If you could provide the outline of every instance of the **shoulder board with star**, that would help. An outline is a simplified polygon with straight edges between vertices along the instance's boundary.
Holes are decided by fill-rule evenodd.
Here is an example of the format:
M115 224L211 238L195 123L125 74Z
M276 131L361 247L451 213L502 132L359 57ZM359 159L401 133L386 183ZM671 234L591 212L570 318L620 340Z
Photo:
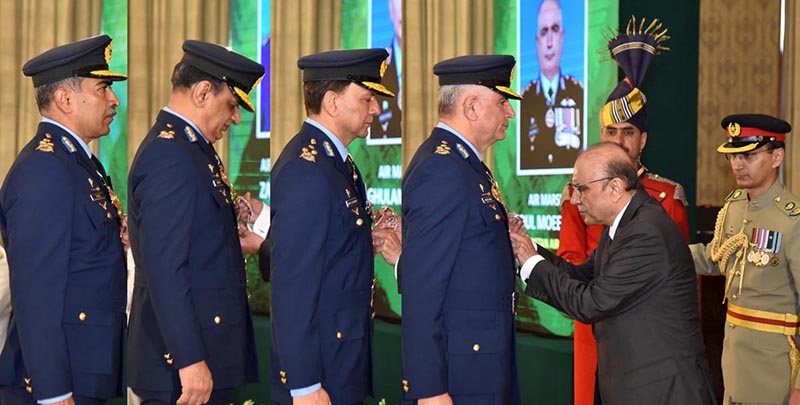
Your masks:
M307 161L311 162L316 163L316 156L318 155L318 151L316 149L317 142L315 138L311 138L309 144L306 146L302 147L299 157ZM328 156L332 156L332 149L329 143L326 140L324 147ZM327 152L330 148L330 153Z
M187 125L186 125L183 130L184 134L188 141L192 143L197 142L198 138L191 126Z
M566 79L570 85L580 87L581 89L583 88L583 84L576 78L575 77L570 75L566 75Z
M674 188L672 197L676 200L680 201L684 206L688 206L688 201L686 197L685 191L681 184L679 183L651 172L645 172L648 179L653 181L658 182L665 184ZM661 195L658 197L662 200L667 197L666 192L662 191Z
M778 196L773 199L773 201L780 210L792 219L797 220L800 216L800 204L797 200L795 196L790 193L786 192Z
M522 90L521 94L523 94L529 91L529 90L536 89L538 89L539 81L538 83L538 78L528 83L526 87ZM537 94L538 94L538 90L537 90Z
M77 149L71 139L66 135L62 135L61 139L61 143L66 150L70 153L74 153L78 150Z
M747 194L745 190L743 189L736 189L731 192L725 199L727 201L735 201L745 199L747 198Z

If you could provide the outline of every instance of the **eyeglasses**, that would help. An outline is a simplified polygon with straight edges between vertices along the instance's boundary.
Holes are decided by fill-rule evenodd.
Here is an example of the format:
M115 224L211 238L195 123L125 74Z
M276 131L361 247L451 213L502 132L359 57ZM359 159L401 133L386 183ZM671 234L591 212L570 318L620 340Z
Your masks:
M590 184L603 181L607 182L615 178L613 177L606 177L587 182L583 184L575 183L570 182L569 185L575 193L580 194L585 193L588 189ZM605 183L604 186L605 188Z
M770 152L774 149L763 149L765 150L747 152L741 153L736 153L724 154L725 159L729 161L735 160L738 156L742 158L745 162L750 162L753 156L757 154L766 152Z

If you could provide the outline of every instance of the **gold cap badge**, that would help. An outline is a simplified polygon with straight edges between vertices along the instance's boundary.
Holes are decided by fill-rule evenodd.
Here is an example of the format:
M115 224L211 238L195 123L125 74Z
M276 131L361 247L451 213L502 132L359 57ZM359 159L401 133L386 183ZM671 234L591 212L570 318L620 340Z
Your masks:
M741 125L735 122L730 122L727 128L727 129L729 136L733 137L737 137L739 136L741 132Z

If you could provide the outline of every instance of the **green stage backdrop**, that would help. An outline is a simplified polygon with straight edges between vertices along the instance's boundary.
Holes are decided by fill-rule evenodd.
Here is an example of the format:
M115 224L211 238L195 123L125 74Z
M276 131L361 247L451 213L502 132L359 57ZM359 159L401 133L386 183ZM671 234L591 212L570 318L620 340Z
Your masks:
M270 88L269 64L270 0L230 0L230 46L235 51L265 65L265 75L256 91L250 94L256 109L255 115L241 108L241 123L232 127L229 134L228 167L232 183L240 196L247 192L268 204L270 200L270 150L269 127L270 106L268 97ZM269 289L259 273L257 257L247 257L248 287L251 299L252 312L266 314L269 309Z
M128 116L128 81L116 81L112 87L120 102L115 118L112 123L109 135L100 138L99 149L99 157L112 181L114 190L118 196L125 212L127 212L127 190ZM128 12L126 0L102 0L102 11L101 32L109 35L113 40L112 58L110 65L110 70L127 74L128 70L127 54L128 42Z
M582 1L561 2L564 27L564 44L561 62L561 74L574 76L583 83L584 97L581 126L583 139L582 148L599 140L599 123L596 118L607 96L617 83L617 66L612 60L600 64L599 52L606 50L606 38L601 34L618 25L617 0L590 0ZM551 174L546 170L523 170L518 168L519 136L527 136L528 128L516 118L509 126L506 140L495 145L495 159L493 169L510 211L514 211L523 216L528 233L541 245L552 250L557 249L560 227L560 204L563 187L571 180L571 166L559 174ZM495 32L494 53L515 55L518 61L517 74L512 85L520 94L538 75L538 63L535 42L538 0L497 0L495 4ZM572 335L573 321L549 306L533 298L521 299L518 318L519 327L525 330L562 336ZM520 102L513 102L519 119Z

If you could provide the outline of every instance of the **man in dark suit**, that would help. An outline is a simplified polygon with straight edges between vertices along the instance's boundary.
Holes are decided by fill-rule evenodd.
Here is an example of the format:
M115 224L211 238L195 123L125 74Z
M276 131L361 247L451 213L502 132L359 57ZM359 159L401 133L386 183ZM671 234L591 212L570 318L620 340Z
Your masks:
M549 304L582 322L593 324L598 354L597 386L603 404L709 404L715 402L708 380L708 367L701 335L693 261L680 229L657 202L639 186L636 168L623 148L613 143L602 143L591 147L577 159L572 184L572 202L578 206L587 224L601 224L606 226L596 249L584 263L576 266L533 244L524 232L511 232L516 257L523 266L519 275L527 284L526 293Z
M519 159L520 169L571 168L582 146L583 98L583 87L578 79L561 71L560 63L565 35L560 4L557 0L542 0L537 16L537 28L536 43L540 72L537 78L526 86L522 93L523 99L520 105Z
M299 58L298 65L303 71L305 108L308 116L299 133L292 138L280 155L272 171L271 223L266 243L271 244L272 404L361 404L372 391L372 335L374 268L371 228L371 208L367 203L366 189L361 176L346 148L354 139L365 137L372 121L379 111L377 96L394 97L393 93L381 85L381 67L388 55L384 48L324 52Z
M125 80L125 75L108 70L111 53L111 37L100 35L52 49L28 61L22 72L33 79L37 103L42 119L35 136L21 151L11 168L0 191L0 227L8 256L13 313L8 338L0 356L0 402L7 404L104 404L107 399L121 395L121 365L126 296L125 291L126 265L120 236L122 209L102 164L89 150L88 143L109 133L119 100L111 89L112 81Z
M129 176L129 221L130 241L137 268L131 308L128 344L128 383L145 404L229 404L231 389L257 380L257 359L247 296L244 263L238 237L234 193L222 163L213 146L230 127L240 122L240 105L252 113L253 106L248 95L264 75L263 66L218 45L197 41L187 41L183 43L184 56L176 66L172 78L173 88L168 105L159 114L156 121L137 151Z
M480 156L489 146L505 138L509 120L516 116L508 99L521 99L509 86L515 59L508 55L469 55L442 61L434 66L434 73L439 76L439 103L440 121L430 136L416 152L403 179L403 252L400 258L400 285L402 294L402 347L404 399L409 403L428 404L521 404L516 368L514 313L516 304L514 257L509 239L508 214L496 182Z

